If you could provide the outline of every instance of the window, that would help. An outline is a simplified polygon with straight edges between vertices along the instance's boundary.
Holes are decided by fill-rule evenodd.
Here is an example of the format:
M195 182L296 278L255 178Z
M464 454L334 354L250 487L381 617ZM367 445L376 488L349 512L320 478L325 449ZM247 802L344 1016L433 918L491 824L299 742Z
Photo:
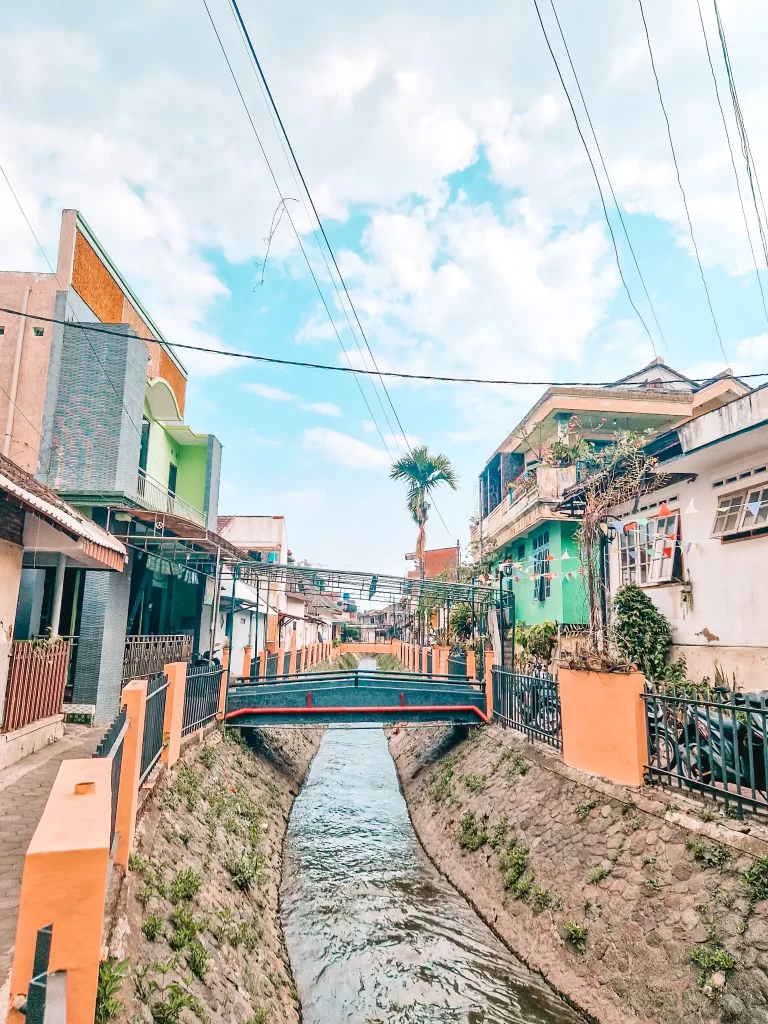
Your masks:
M723 537L768 527L768 486L754 488L734 494L720 496L712 534L716 537Z
M520 543L517 547L517 560L519 561L525 558L525 543Z
M645 585L681 579L681 559L679 547L679 511L668 516L652 519L646 524L634 524L619 535L620 577L622 585L632 584Z
M177 466L170 462L168 477L168 491L170 495L176 495L177 475Z
M143 417L142 422L139 461L139 466L140 470L146 473L148 461L149 435L150 431L150 422L147 417Z
M268 553L268 563L276 563L277 561L277 553L273 551L272 551Z
M542 602L551 596L551 580L545 577L550 571L550 566L547 557L549 553L549 531L545 531L533 540L532 546L533 550L534 578L534 599Z
M39 327L34 327L33 330L33 335L36 337L42 337L44 334L44 329Z
M4 326L0 326L0 336L4 335L5 330Z

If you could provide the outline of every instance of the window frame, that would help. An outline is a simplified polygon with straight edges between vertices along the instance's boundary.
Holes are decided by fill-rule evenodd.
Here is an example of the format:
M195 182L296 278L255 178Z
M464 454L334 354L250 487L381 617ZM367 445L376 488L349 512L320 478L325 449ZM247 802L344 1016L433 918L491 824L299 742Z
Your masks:
M643 587L682 582L683 577L680 547L680 510L673 510L668 516L649 519L647 523L635 525L630 531L624 530L619 536L619 573L620 585L634 584ZM664 551L671 546L671 551L668 556Z
M532 554L534 570L534 600L544 603L551 595L551 580L546 578L549 573L549 564L546 557L550 554L549 539L549 531L545 530L532 540Z
M712 526L711 535L714 539L726 540L741 535L750 535L754 532L768 529L768 480L724 494L718 495L718 505ZM760 501L760 507L754 516L748 506ZM734 525L726 529L727 522L735 515ZM719 520L722 528L717 529Z

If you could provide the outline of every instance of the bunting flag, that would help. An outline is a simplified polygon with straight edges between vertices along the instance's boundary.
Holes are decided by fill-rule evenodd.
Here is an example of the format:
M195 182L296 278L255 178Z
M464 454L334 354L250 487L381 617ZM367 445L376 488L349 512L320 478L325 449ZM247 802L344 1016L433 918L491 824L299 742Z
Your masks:
M550 562L550 561L554 561L554 556L551 554L547 554L545 558L545 561Z
M756 518L762 506L761 501L757 500L748 503L746 507L754 518Z
M625 531L625 525L618 521L611 525L613 525L616 530L618 534L623 534Z
M567 550L568 549L566 549L561 557L561 560L565 560L570 558L570 556Z
M624 526L624 531L629 532L633 531L638 525L638 521L628 521Z
M683 514L692 514L698 511L695 506L693 497L691 498L688 504L685 509Z
M672 556L673 548L672 546L665 546L663 550L664 557L670 557Z
M569 571L567 574L567 579L572 581L573 573Z
M671 515L671 511L667 505L666 502L662 502L658 509L657 516L660 517L667 517Z

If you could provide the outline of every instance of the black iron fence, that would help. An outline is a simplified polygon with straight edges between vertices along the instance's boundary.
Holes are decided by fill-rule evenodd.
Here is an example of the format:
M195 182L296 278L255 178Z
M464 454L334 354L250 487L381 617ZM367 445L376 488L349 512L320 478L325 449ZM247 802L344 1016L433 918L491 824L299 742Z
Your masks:
M182 736L186 736L214 720L218 712L223 668L201 665L188 667L186 680L182 728Z
M427 675L432 674L433 668L433 653L431 648L427 649L426 664L426 671Z
M494 665L493 670L493 713L504 728L509 727L523 733L530 738L541 741L562 750L562 737L561 714L558 682L554 677L543 671L530 674L517 673Z
M290 651L285 651L283 655L283 670L282 668L284 674L290 672L290 664L291 656Z
M467 668L467 657L466 652L460 651L449 654L448 661L448 676L466 676Z
M647 771L651 778L723 800L727 809L733 806L740 818L745 807L753 811L768 812L768 691L736 692L723 687L701 689L688 686L668 686L646 683L644 694L648 751Z
M266 676L271 677L275 677L278 673L278 654L269 654L267 658Z
M163 728L164 724L168 681L167 677L161 672L149 679L147 697L142 749L141 768L139 785L142 785L160 758L164 744Z
M38 929L33 964L33 974L29 984L25 1010L27 1024L44 1024L48 991L48 971L52 938L52 924Z
M111 817L110 850L112 847L115 835L118 798L125 736L128 728L127 709L124 705L119 713L102 738L93 756L99 758L109 758L111 762Z
M122 685L133 679L143 679L162 671L165 665L177 662L189 662L191 658L193 637L184 634L173 635L128 636L125 642L122 673Z

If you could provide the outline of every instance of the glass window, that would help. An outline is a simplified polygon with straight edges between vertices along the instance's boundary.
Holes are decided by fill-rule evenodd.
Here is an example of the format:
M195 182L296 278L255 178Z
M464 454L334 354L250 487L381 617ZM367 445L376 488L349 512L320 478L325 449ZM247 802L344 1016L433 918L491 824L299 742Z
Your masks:
M737 531L745 496L744 492L735 495L721 496L720 498L712 535L718 536Z
M681 562L679 551L679 512L669 516L651 520L646 524L638 524L619 535L619 552L620 580L622 585L633 583L639 585L669 581L680 578Z
M753 490L748 493L745 501L742 529L753 529L768 524L768 487Z
M652 542L649 538L650 566L648 576L649 582L672 581L678 548L679 532L679 513L674 513L667 517L660 517L655 520L655 531Z

